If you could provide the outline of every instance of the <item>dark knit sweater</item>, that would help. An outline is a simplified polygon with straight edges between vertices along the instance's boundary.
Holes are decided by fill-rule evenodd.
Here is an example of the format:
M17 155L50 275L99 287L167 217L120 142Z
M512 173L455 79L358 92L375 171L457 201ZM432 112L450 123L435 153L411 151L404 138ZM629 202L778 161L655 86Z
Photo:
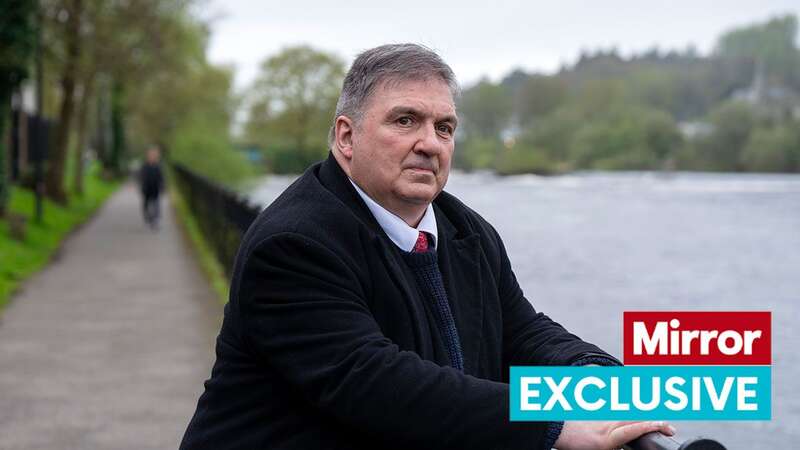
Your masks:
M438 265L436 252L431 250L422 253L416 252L402 252L404 260L411 270L420 289L432 305L436 319L438 329L444 340L452 367L463 370L463 357L456 326L452 315L440 270ZM550 450L562 431L563 422L551 422L546 432L542 445L542 450Z
M403 258L405 262L411 270L420 289L432 304L438 328L444 340L452 367L463 370L463 358L457 330L448 301L435 250L430 250L424 253L412 252L402 252ZM550 422L542 444L542 450L551 448L560 435L564 422ZM590 364L607 365L617 365L616 361L600 357L587 357L575 362L574 365L586 365Z
M431 303L438 329L445 343L451 366L463 371L463 356L456 325L449 304L441 273L439 269L435 250L422 253L412 252L403 252L403 259L411 270L421 291Z

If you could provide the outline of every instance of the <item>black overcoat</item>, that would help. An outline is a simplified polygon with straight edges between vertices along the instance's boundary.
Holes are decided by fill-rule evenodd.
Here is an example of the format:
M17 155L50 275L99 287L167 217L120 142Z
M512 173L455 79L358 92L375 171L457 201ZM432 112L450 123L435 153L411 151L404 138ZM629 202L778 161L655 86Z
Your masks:
M424 300L396 245L386 236L332 155L310 168L258 216L244 237L235 263L230 298L216 346L217 360L182 442L182 449L536 449L547 424L508 422L508 370L510 365L569 365L586 356L611 357L592 344L586 343L532 307L518 285L500 237L489 223L453 196L443 192L433 202L438 228L437 256L464 354L464 373L450 367L431 309Z

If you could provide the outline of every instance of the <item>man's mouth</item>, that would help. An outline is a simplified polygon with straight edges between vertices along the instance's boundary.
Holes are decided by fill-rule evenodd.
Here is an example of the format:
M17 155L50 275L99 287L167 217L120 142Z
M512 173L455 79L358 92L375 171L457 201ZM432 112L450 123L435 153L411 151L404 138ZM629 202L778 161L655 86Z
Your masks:
M419 172L427 172L432 174L436 172L435 171L432 167L426 166L409 166L411 167L406 167L406 170L409 170Z

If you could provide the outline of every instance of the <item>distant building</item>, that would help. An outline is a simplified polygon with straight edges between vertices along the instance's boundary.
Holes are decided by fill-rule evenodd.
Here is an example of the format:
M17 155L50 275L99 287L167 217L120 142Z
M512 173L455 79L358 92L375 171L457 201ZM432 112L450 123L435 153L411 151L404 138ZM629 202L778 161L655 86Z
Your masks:
M677 126L682 135L686 138L692 139L709 135L713 130L712 125L707 122L699 121L685 121L677 123Z

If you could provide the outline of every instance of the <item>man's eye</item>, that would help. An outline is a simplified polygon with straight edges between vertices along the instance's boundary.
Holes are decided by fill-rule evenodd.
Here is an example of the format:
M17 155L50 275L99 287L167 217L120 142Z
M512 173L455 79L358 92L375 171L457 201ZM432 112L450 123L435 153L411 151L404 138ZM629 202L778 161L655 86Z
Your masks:
M439 132L445 134L449 135L452 134L452 129L449 125L443 124L441 125L439 125L438 128Z
M405 116L404 116L397 119L397 123L400 125L405 126L411 125L412 121L411 117Z

